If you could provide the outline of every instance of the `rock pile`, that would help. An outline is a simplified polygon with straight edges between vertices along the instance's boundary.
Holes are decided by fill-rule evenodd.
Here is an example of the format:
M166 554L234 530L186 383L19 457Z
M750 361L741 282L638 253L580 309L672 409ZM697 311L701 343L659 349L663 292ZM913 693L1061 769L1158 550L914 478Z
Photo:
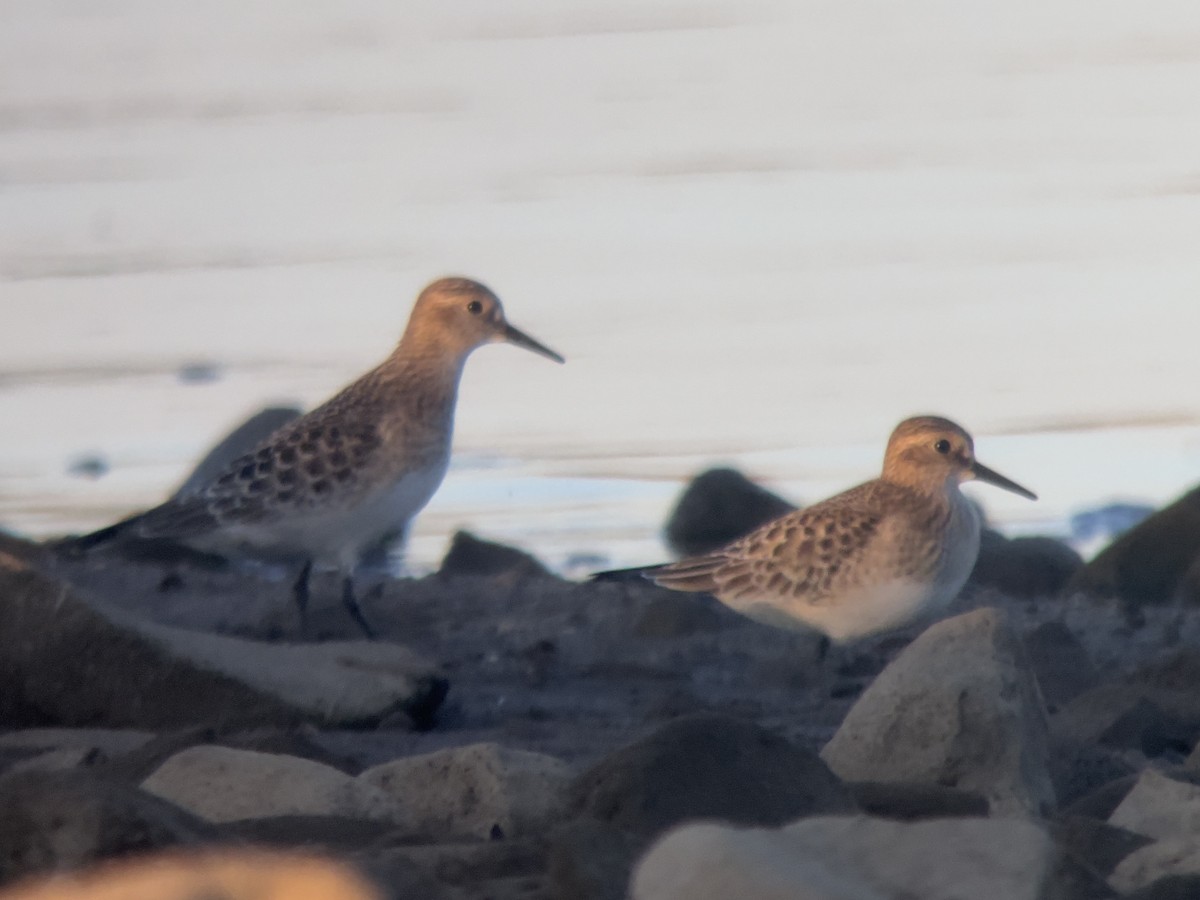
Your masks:
M18 539L0 538L0 899L153 897L521 898L886 900L977 897L1072 899L1200 897L1200 608L1153 593L1108 597L1060 591L1070 556L1050 542L996 541L988 566L949 617L924 629L819 658L814 639L749 622L707 598L675 595L638 583L572 583L559 579L525 554L463 535L440 573L426 578L382 581L363 598L384 640L363 643L333 597L312 615L319 643L293 643L286 577L152 560L63 560ZM1125 586L1153 584L1128 558L1118 567Z

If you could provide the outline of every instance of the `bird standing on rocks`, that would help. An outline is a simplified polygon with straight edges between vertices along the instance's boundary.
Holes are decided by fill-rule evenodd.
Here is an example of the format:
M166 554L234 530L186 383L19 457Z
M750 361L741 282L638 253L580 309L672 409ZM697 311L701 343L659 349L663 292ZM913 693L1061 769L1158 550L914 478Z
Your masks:
M293 590L304 632L311 571L315 563L332 565L342 573L342 599L347 610L368 638L375 636L355 597L353 574L363 552L388 536L400 533L433 495L447 471L458 387L466 358L477 346L506 341L562 363L564 358L507 323L499 298L482 283L454 276L433 282L419 294L401 340L389 357L318 408L280 427L250 452L238 458L206 484L150 510L69 542L70 549L83 550L114 539L168 540L198 551L225 556L245 555L300 564L301 570Z
M730 608L765 624L796 630L816 630L834 642L845 643L901 627L946 607L957 595L970 575L978 554L981 525L977 511L958 488L963 481L978 479L1034 500L1036 495L976 461L972 437L953 421L935 416L918 416L899 423L888 442L881 476L812 506L781 516L719 550L664 565L599 573L600 578L638 573L664 588L710 593Z

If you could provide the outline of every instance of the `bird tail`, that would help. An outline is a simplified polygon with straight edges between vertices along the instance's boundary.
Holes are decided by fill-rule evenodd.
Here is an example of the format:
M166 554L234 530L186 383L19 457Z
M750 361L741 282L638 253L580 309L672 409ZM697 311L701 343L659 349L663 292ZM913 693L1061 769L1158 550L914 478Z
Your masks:
M589 577L589 581L616 582L633 582L652 578L654 573L665 567L661 564L652 565L602 571L593 573Z
M718 556L709 555L686 558L665 566L659 567L647 576L657 585L674 590L689 592L713 592L717 588L714 576L725 560Z
M69 555L81 556L97 547L128 535L131 528L141 517L140 513L84 535L73 535L55 541L50 544L54 549Z
M628 582L645 579L660 587L685 592L710 593L716 589L714 574L724 561L722 557L712 555L686 558L672 563L603 571L592 574L591 581Z

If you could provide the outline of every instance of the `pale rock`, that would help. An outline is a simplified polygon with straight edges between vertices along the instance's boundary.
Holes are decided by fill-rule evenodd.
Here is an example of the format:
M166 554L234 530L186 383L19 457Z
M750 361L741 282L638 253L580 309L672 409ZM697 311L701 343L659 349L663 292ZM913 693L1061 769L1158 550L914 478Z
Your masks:
M1130 853L1116 867L1108 879L1109 885L1120 894L1124 895L1143 888L1164 877L1200 874L1200 840L1193 834L1163 839Z
M573 774L569 766L555 757L504 747L494 743L482 743L397 759L361 772L358 781L393 798L405 808L408 822L419 831L436 835L469 835L486 839L500 836L511 838L540 832L561 813L565 790Z
M320 815L402 822L401 808L392 798L373 786L323 764L298 757L236 749L217 745L193 746L170 757L141 784L142 789L213 823L289 815Z
M630 893L633 900L808 900L893 900L901 897L928 900L959 900L970 897L1002 897L1006 900L1037 900L1044 895L1053 873L1056 856L1052 841L1040 826L1023 819L971 819L935 820L907 823L858 816L808 818L779 829L742 829L707 823L683 826L669 833L644 856L634 872Z
M832 770L846 781L914 782L950 786L978 793L987 799L993 815L1038 815L1054 806L1054 793L1048 767L1049 756L1044 705L1020 639L1001 611L986 607L935 624L913 641L874 681L860 697L821 754Z
M1108 819L1109 824L1157 839L1165 839L1178 836L1191 836L1194 841L1200 836L1200 786L1187 782L1171 779L1152 769L1147 769L1138 778L1133 787Z

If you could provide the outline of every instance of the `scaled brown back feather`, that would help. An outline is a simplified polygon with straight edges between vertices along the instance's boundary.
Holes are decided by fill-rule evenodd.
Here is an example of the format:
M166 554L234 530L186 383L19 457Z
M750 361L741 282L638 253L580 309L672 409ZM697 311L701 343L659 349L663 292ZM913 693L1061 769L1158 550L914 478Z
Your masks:
M796 511L768 523L723 548L703 556L687 558L647 573L655 583L672 589L709 592L728 600L767 595L801 598L815 606L834 594L856 575L851 562L865 553L881 527L884 509L894 509L901 493L905 502L899 508L918 510L920 518L940 519L949 513L945 508L900 486L875 480L859 486L825 502ZM937 559L924 559L919 546L909 548L916 555L908 561L919 570L928 570Z

